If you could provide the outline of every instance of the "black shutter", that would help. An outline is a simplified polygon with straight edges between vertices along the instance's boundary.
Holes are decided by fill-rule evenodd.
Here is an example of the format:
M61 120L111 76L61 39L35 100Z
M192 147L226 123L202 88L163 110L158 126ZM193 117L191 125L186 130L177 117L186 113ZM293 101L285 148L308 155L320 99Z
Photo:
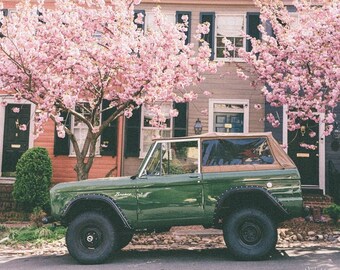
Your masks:
M103 156L115 156L117 152L117 133L118 121L117 119L112 122L111 122L107 128L105 128L101 135L100 142L101 145L100 150L100 154ZM102 116L102 121L104 121L108 119L116 110L116 108L111 108L111 109L103 111ZM102 110L103 110L109 107L110 101L104 99L102 105Z
M65 132L65 137L63 138L58 137L56 129L55 128L54 137L54 154L55 156L62 155L69 155L70 150L70 146L69 137ZM63 117L63 124L68 128L70 128L71 120L71 115L70 115L66 112L64 111L60 113L60 116Z
M7 9L0 9L0 12L2 12L3 16L8 16L9 10Z
M2 16L8 16L8 9L0 9L0 15L2 12ZM5 36L0 30L0 38L6 37ZM2 27L2 23L0 21L0 29Z
M144 20L144 24L136 24L138 29L146 30L145 29L145 11L143 10L135 10L134 13L134 20L136 19L138 14L140 14L140 13L144 15L143 22Z
M186 37L185 44L186 44L190 43L191 37L191 12L187 11L177 11L176 14L176 23L183 23L182 17L183 15L187 15L188 17L188 29L186 33Z
M260 18L260 13L256 12L257 13L252 12L248 12L247 15L247 34L254 38L259 39L260 39L260 32L258 29L258 25L261 23ZM246 51L249 52L252 50L252 46L250 40L247 40L246 45Z
M211 60L215 59L214 58L215 34L215 13L213 12L201 12L200 15L200 23L209 22L210 24L210 29L209 33L204 36L204 40L209 43L209 47L210 47L212 52L211 55Z
M271 106L269 102L265 101L265 117L269 114L271 113L276 119L280 121L281 124L277 127L276 128L271 125L273 124L269 123L265 118L265 131L268 132L272 132L273 136L279 143L283 143L283 126L282 128L283 120L283 107L275 107ZM271 92L273 91L271 87L270 87L266 84L267 89Z
M126 118L125 131L125 154L124 152L125 157L139 157L140 148L140 144L141 112L141 108L139 108L135 110L134 109L132 117L128 118Z
M178 116L174 118L174 125L173 136L176 137L182 137L187 136L187 103L174 103L174 108L178 110L179 114Z

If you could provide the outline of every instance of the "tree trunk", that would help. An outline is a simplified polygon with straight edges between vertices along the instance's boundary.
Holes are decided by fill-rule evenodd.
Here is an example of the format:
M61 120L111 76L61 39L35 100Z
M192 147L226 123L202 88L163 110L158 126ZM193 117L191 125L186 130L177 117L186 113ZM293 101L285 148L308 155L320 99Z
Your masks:
M89 172L90 171L86 170L86 166L84 162L82 161L78 161L76 165L75 166L74 170L76 171L77 175L77 180L79 181L88 179Z

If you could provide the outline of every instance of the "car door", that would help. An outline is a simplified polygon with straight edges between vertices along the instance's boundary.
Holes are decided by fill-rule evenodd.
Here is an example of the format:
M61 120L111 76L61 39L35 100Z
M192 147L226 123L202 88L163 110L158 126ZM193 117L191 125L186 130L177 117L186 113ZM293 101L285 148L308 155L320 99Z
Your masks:
M203 206L203 199L201 179L201 174L199 168L199 148L198 140L192 141L178 141L158 142L154 147L152 152L147 156L147 160L144 166L142 175L136 179L136 186L138 205L138 221L139 225L152 226L157 223L157 227L161 226L186 225L203 218L204 211Z

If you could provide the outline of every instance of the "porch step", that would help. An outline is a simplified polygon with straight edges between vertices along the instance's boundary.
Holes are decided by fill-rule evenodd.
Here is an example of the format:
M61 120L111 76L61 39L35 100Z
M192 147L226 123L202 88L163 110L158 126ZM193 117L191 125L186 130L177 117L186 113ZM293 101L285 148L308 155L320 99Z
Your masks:
M311 208L319 208L323 209L327 207L333 203L333 199L332 197L328 195L310 194L303 194L303 198L304 206L307 206Z
M15 178L9 177L0 177L0 184L14 184L15 180Z
M13 187L14 180L10 179L2 179L4 178L0 179L0 211L11 211L15 209L16 209L17 205L14 200L12 195Z

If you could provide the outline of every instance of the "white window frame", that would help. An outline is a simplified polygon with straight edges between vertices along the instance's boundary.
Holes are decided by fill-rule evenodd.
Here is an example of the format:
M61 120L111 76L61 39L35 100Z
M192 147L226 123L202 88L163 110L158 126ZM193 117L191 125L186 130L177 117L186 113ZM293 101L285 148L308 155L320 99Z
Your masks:
M209 132L215 132L214 129L214 113L222 112L231 113L243 113L244 118L243 121L243 133L248 133L249 131L249 100L245 99L209 99L209 113L208 115L209 119L208 128ZM237 106L242 105L244 109L229 109L229 108L222 110L215 110L214 107L215 104L222 104L235 105Z
M229 37L232 38L242 38L243 40L243 44L242 48L246 49L246 40L242 32L246 32L246 23L247 21L246 14L216 14L215 21L215 25L214 48L215 46L214 50L215 60L222 61L230 61L230 58L237 61L244 61L242 58L238 57L231 57L233 56L227 57L218 57L217 55L217 51L218 47L217 44L217 39L220 37L222 37L222 35L218 35L218 17L241 17L243 20L242 30L237 34L237 33L231 36L223 36L227 38Z
M145 127L144 124L144 118L146 113L146 109L144 105L141 108L141 115L140 134L140 149L139 158L144 158L148 151L149 147L149 145L145 144L144 137L145 130L146 131L153 131L154 135L159 137L164 138L172 137L173 131L173 117L169 117L170 121L170 127L161 128L157 127ZM168 131L169 132L169 136L164 136L164 131ZM172 103L166 102L165 104L170 106L172 109Z
M75 118L72 114L71 119L71 130L74 135L75 133L75 129L79 128L79 129L83 130L82 136L81 138L77 137L76 137L80 150L81 150L85 141L87 133L88 127L87 125L82 122L80 122L80 125L82 126L76 127L75 126ZM100 156L100 136L97 140L96 145L95 156ZM70 142L70 146L69 155L71 157L75 157L76 155L72 142ZM100 116L99 123L101 123L101 114Z

